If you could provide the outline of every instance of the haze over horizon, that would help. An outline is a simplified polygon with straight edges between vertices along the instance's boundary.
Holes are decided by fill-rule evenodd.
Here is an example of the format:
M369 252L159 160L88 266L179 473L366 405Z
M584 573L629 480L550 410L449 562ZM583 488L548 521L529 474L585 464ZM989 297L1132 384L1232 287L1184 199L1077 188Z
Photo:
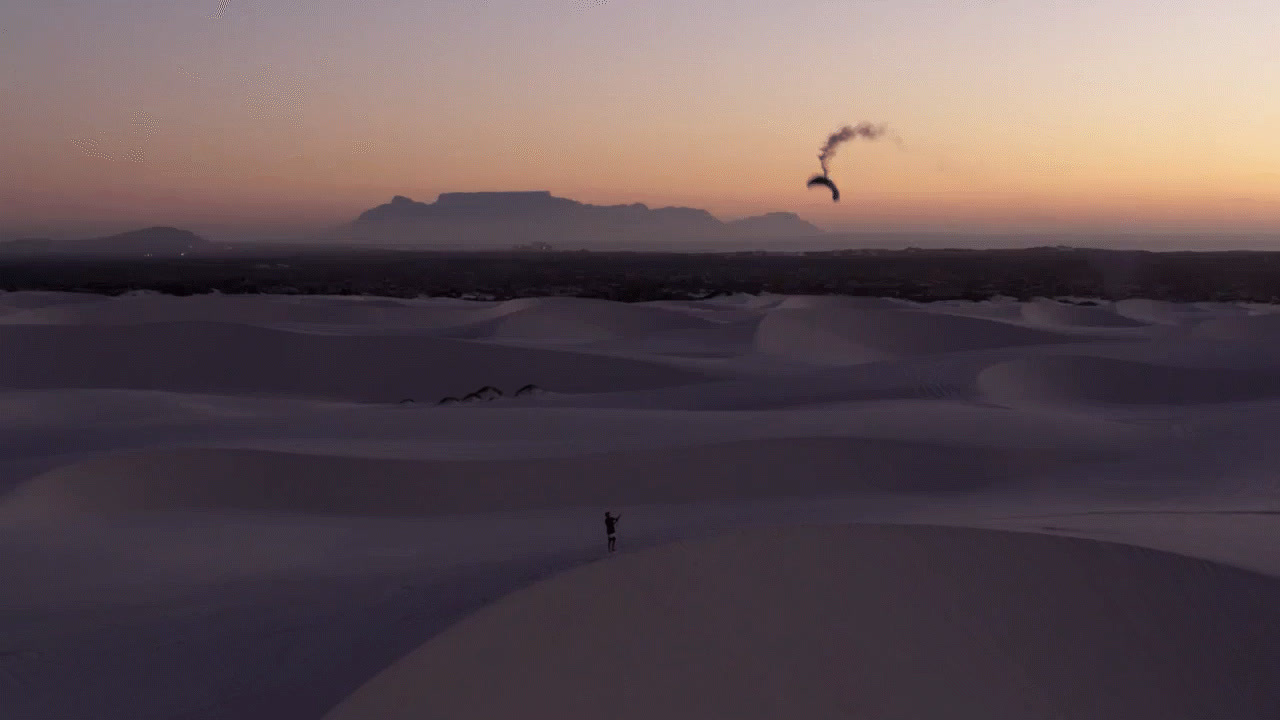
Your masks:
M1139 0L1118 7L1079 1L1052 4L1023 0L978 7L953 0L748 2L497 0L484 4L269 0L49 0L0 9L0 235L73 236L168 224L235 239L306 233L343 223L398 194L429 202L444 191L542 190L591 204L642 203L706 208L722 220L786 210L833 231L1074 232L1280 234L1280 84L1280 6L1261 0L1170 4ZM824 138L845 123L884 122L902 142L852 142L830 161L842 201L805 188Z

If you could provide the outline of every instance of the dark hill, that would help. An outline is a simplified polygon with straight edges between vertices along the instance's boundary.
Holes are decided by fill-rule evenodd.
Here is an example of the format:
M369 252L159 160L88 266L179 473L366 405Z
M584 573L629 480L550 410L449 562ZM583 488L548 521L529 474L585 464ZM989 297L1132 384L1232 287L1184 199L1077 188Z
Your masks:
M11 254L77 254L147 256L179 255L204 249L209 245L208 241L192 232L171 227L152 227L104 237L77 240L57 241L44 239L18 240L0 243L0 252Z

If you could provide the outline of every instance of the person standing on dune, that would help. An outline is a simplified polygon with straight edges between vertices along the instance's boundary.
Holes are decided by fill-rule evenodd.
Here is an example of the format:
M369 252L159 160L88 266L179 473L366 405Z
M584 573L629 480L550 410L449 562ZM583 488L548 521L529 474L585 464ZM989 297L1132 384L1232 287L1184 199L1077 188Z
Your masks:
M616 526L617 522L620 518L620 514L614 517L610 512L606 511L604 520L606 529L608 551L612 553L616 548Z

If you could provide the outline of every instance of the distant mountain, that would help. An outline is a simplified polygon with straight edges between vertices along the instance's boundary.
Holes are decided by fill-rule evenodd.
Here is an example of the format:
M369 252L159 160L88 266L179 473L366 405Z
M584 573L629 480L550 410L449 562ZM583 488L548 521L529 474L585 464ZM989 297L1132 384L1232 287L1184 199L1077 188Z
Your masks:
M0 252L7 252L11 253L18 252L27 253L48 252L56 244L52 239L46 238L21 238L5 241L0 241Z
M786 212L774 212L732 221L726 224L740 235L753 238L794 237L820 235L824 232L816 226L802 219L794 213Z
M601 246L619 245L628 242L812 236L822 231L791 213L777 213L725 223L701 209L682 207L651 208L641 203L601 206L553 196L549 191L509 192L442 193L434 203L417 202L401 195L360 215L348 228L355 239L413 245L503 248L540 242L563 248L567 244Z
M105 237L75 240L58 241L47 239L21 239L0 243L0 253L15 254L77 254L147 256L179 255L208 248L208 241L192 232L170 227L153 227Z

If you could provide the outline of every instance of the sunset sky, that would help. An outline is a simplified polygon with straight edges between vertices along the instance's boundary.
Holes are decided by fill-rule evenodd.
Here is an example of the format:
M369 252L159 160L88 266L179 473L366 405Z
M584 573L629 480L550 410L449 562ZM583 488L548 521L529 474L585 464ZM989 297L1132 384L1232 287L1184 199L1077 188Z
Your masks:
M60 235L170 224L238 238L332 226L399 193L425 202L446 191L543 189L584 202L702 206L725 219L776 210L794 211L828 229L1077 230L1280 232L1280 4L1274 0L696 0L0 0L0 234ZM824 138L844 123L883 122L903 141L852 141L830 163L843 200L804 187Z

